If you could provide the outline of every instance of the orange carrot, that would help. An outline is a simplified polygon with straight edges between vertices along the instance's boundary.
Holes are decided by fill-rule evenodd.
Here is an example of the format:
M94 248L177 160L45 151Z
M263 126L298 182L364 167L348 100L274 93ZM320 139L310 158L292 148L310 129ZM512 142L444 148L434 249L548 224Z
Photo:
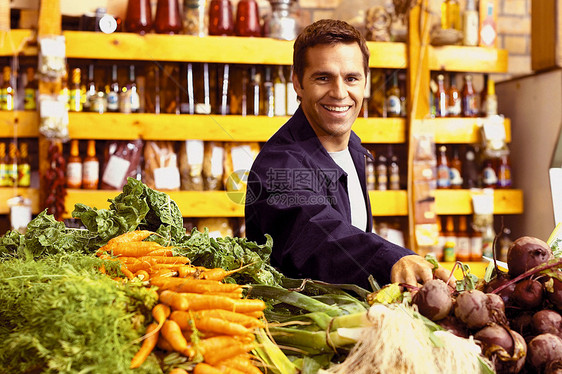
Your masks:
M179 264L183 265L187 263L189 263L189 258L181 256L156 256L148 255L146 256L138 257L139 262L140 261L147 261L154 264Z
M189 373L185 370L181 368L176 368L172 369L172 370L167 373L169 374L187 374Z
M243 314L244 314L251 317L256 318L258 319L263 317L264 315L263 311L256 311L252 312L243 312Z
M160 300L171 307L176 310L186 310L188 309L194 311L208 309L222 309L242 313L261 311L265 310L265 304L262 300L256 299L243 299L237 300L222 296L216 296L211 294L181 293L165 290L160 293Z
M157 269L159 270L150 269L151 277L151 278L162 277L166 278L167 277L173 277L177 276L178 272L174 269Z
M160 303L155 306L154 306L152 310L152 314L153 318L157 321L158 325L158 329L160 329L170 315L171 311L169 307L164 304Z
M128 279L132 279L134 278L134 274L124 265L122 265L120 269L120 270Z
M157 249L146 254L149 256L173 256L173 250L165 248L160 248L162 249Z
M224 269L220 268L207 269L203 269L202 272L199 277L201 279L216 280L221 281L225 278L242 270L246 267L250 265L251 264L248 264L237 269L228 271Z
M159 301L169 306L175 310L187 310L189 307L189 303L186 298L182 294L167 290L165 290L160 293L159 297Z
M173 352L174 350L170 343L161 335L160 334L157 343L157 347L161 349L169 352Z
M213 292L233 292L242 288L241 286L236 284L225 284L218 281L184 278L177 278L155 277L151 280L151 284L158 287L162 290L170 290L178 292L198 293Z
M139 257L144 256L148 253L157 249L161 248L160 244L153 242L146 242L125 242L116 244L111 250L114 256L120 256Z
M196 347L203 355L204 361L212 365L214 365L221 361L225 360L229 358L249 352L253 348L253 344L245 344L240 342L234 338L229 336L218 336L200 340Z
M151 323L147 328L144 340L139 350L132 359L130 367L131 369L139 367L146 359L150 354L156 345L158 340L158 325L155 323Z
M231 292L211 292L213 293L207 292L201 294L210 294L218 296L222 296L233 299L242 299L243 294L243 290L241 288L239 291Z
M216 366L220 369L228 368L232 368L240 371L246 374L262 374L261 370L257 368L254 364L249 358L244 355L239 355L219 362Z
M264 327L264 323L258 319L247 315L226 310L214 309L204 310L193 312L193 316L208 316L222 319L227 321L236 323L240 324L245 327L250 328Z
M250 330L240 324L222 319L202 314L193 313L193 315L187 312L177 310L170 313L170 319L176 322L182 330L191 329L192 327L190 322L193 322L196 328L201 331L206 332L219 333L223 335L244 335L251 334Z
M138 270L138 271L134 273L134 275L135 277L140 279L141 281L145 281L149 280L150 276L147 271L143 270Z
M198 363L195 367L193 371L193 374L222 374L224 373L220 370L212 366L205 363Z
M199 272L199 270L195 267L191 265L182 265L184 266L180 266L177 268L178 272L178 277L185 278L189 276L192 276Z
M184 352L188 347L187 342L180 329L176 322L170 320L166 320L161 329L162 336L169 342L173 349L178 352Z
M130 231L113 238L108 241L107 245L113 246L113 245L126 242L139 242L145 239L153 233L153 232L146 230L136 230L134 231Z

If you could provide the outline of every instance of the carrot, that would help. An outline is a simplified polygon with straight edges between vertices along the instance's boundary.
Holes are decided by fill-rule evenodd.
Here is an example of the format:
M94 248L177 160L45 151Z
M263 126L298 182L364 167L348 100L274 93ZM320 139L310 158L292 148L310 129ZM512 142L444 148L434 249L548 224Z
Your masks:
M155 242L146 242L125 242L116 244L111 250L114 256L120 256L139 257L144 256L154 250L162 248L161 245Z
M157 249L146 254L149 256L173 256L173 250L165 248L160 248L162 249Z
M222 374L224 373L220 370L212 366L205 363L198 363L195 367L193 371L193 374Z
M222 268L204 269L200 275L200 279L216 280L221 281L225 278L242 270L248 266L252 265L251 264L247 264L247 265L241 267L237 269L228 271Z
M146 256L138 257L139 262L140 261L147 261L154 264L179 264L183 265L190 262L189 258L181 256L156 256L148 255Z
M191 276L199 272L199 270L195 267L191 265L183 265L185 266L180 266L177 268L178 272L178 277L185 278L189 276Z
M187 342L180 329L176 322L170 320L166 320L163 325L161 329L162 335L171 346L174 350L181 353L187 350L188 348Z
M187 310L189 307L189 303L185 297L184 298L182 294L167 290L165 290L160 293L159 298L160 301L175 310Z
M216 292L233 292L242 288L241 286L236 284L225 284L218 281L184 278L177 278L155 277L151 280L151 284L158 287L162 290L170 290L178 292L197 293L203 293L207 292L211 293Z
M187 374L189 373L185 370L181 368L176 368L172 369L172 370L167 373L169 374Z
M231 292L211 292L213 293L206 292L201 294L210 294L218 296L222 296L233 299L242 299L243 294L243 290L241 288L239 291Z
M247 328L237 323L206 315L196 314L194 313L192 317L189 312L175 311L170 316L170 320L174 321L179 325L182 330L190 329L191 327L190 320L194 323L196 328L201 331L208 332L219 333L225 335L244 335L251 334L251 331Z
M175 277L178 273L176 270L172 269L157 269L159 270L150 269L151 277L151 278L160 277L165 277L163 278L170 277Z
M228 368L232 368L240 371L246 374L262 374L261 370L257 368L251 360L247 357L243 355L239 355L219 362L216 366L220 369Z
M135 277L140 279L141 281L145 281L149 280L150 276L147 271L143 270L138 270L138 271L134 273L134 275Z
M253 344L244 344L230 336L218 336L200 340L196 347L203 355L204 361L212 365L229 358L249 352L253 348Z
M124 265L122 265L120 269L120 270L128 279L132 279L134 278L134 274Z
M99 269L100 273L105 274L106 274L106 270L104 265L102 264Z
M256 318L258 319L263 317L264 315L263 311L256 311L252 312L246 312L242 313L244 314L251 317Z
M112 246L120 243L129 242L139 242L145 239L153 233L153 232L146 230L135 230L133 231L127 232L111 239L108 241L107 245Z
M194 316L208 316L225 320L231 322L237 323L245 327L250 328L264 327L264 323L256 318L247 315L226 310L214 309L208 310L201 310L193 313Z
M161 349L169 352L173 352L174 350L170 343L161 335L160 334L157 343L157 347Z
M157 321L158 325L158 329L160 329L170 315L171 311L169 307L164 304L160 303L155 306L154 306L152 310L152 314L153 318Z
M158 325L155 323L151 323L147 328L144 340L139 350L132 359L130 367L131 369L139 367L146 359L150 354L156 345L158 340Z

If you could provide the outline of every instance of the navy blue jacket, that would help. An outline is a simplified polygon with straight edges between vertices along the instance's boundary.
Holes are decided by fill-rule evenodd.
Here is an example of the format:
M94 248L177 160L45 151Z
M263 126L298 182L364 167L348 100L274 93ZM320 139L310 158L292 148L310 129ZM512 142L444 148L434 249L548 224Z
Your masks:
M249 176L245 212L247 239L260 243L264 242L266 233L273 237L272 264L288 277L316 279L332 283L353 283L369 289L368 277L371 273L380 285L389 283L391 266L401 257L416 253L391 243L372 232L372 217L366 185L365 172L366 157L371 157L355 133L351 133L348 147L359 176L368 210L368 227L362 230L352 226L349 198L347 191L347 175L332 159L320 142L300 107L289 121L280 128L263 147L254 162Z

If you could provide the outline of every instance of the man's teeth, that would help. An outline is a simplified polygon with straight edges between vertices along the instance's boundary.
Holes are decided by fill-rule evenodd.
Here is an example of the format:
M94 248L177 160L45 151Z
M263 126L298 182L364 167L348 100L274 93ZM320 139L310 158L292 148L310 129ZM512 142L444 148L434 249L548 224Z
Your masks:
M347 111L349 108L349 106L340 107L338 106L324 106L327 110L331 111L342 112Z

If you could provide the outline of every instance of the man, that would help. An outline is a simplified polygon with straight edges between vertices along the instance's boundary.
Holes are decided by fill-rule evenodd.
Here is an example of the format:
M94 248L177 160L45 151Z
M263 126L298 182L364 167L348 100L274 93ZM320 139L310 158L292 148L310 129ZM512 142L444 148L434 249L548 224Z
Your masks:
M335 20L321 20L307 27L298 37L294 45L292 80L301 105L292 117L264 146L254 162L248 180L245 217L247 238L262 243L266 233L273 237L272 263L288 277L317 279L333 283L353 283L369 289L368 277L371 273L380 285L395 282L415 285L433 278L432 265L412 251L390 243L372 232L372 217L366 185L365 167L366 157L371 157L351 128L361 109L368 70L369 51L361 34L346 22ZM439 267L434 274L443 279L448 279L449 271Z

